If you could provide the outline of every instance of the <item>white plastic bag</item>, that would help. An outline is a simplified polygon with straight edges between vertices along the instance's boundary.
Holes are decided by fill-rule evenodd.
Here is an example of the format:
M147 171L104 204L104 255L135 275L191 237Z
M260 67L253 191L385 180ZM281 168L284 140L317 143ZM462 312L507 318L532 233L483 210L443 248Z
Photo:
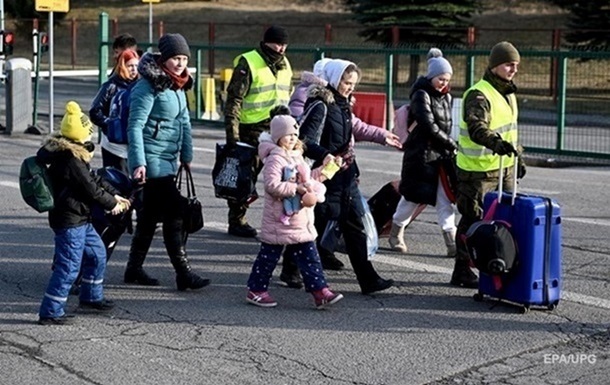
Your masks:
M378 249L378 234L376 229L375 222L369 207L366 199L362 195L360 195L364 210L363 221L364 227L367 237L367 252L368 260L372 260L374 257Z

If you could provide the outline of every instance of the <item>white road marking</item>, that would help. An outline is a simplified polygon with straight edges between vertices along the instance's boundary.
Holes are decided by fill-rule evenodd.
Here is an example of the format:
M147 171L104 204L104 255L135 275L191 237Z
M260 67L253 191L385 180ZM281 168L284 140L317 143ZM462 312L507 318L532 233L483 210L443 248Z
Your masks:
M400 258L396 258L378 254L374 257L373 261L377 263L383 263L411 270L429 273L443 274L449 276L452 274L452 268L448 268L440 266L411 261ZM585 295L571 292L562 291L561 298L563 300L579 303L585 305L606 309L610 309L610 300ZM206 223L206 227L222 230L226 230L227 226L226 223L218 222Z
M8 181L0 181L0 185L2 186L16 188L18 189L19 188L19 184L18 182Z
M452 269L435 265L427 264L380 255L375 255L374 261L421 272L451 275ZM561 297L564 300L599 308L610 309L610 300L571 292L563 291ZM564 217L563 220L565 221L606 226L610 226L610 221L592 218L568 218ZM228 225L224 222L206 222L206 228L211 228L219 230L226 231ZM15 188L19 188L19 183L10 181L0 181L0 185Z
M211 153L215 153L215 149L204 148L200 147L193 147L193 150L196 151L206 152Z
M386 256L376 255L373 260L377 262L383 263L408 269L418 271L429 273L436 273L448 275L451 275L453 269L438 266L420 263ZM585 295L566 291L562 291L561 298L563 300L579 303L584 305L607 309L610 309L610 300Z
M610 220L601 219L597 218L574 218L562 217L563 222L564 221L573 222L586 224L590 224L598 226L610 226Z

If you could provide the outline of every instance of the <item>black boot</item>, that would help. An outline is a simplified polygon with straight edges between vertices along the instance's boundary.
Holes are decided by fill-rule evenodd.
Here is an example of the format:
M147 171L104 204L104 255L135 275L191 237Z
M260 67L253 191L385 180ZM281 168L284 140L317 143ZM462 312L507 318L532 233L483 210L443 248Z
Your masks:
M333 252L328 251L323 248L319 247L319 252L321 263L325 271L326 270L333 270L338 271L342 270L345 266L343 262L336 257Z
M456 260L450 283L452 285L467 288L478 288L478 278L471 269L469 260L461 259L456 259Z
M193 289L193 290L202 288L210 284L210 280L199 277L198 275L192 272L185 250L182 247L179 252L172 255L170 257L171 262L175 269L176 273L176 279L177 289L180 291L184 291L188 289Z
M124 283L133 283L148 286L158 286L160 281L148 275L143 269L143 264L154 234L154 226L151 233L150 228L148 232L138 228L137 227L132 242L128 261L124 276Z
M394 285L394 281L391 279L384 279L379 277L372 282L365 284L361 284L361 292L366 295L381 291L388 289Z
M286 255L286 252L283 257L282 270L279 278L290 288L299 289L303 288L303 282L297 265L292 257Z
M142 267L130 267L129 262L124 274L124 283L130 283L139 284L145 286L159 286L159 282L158 279L152 277L146 273Z

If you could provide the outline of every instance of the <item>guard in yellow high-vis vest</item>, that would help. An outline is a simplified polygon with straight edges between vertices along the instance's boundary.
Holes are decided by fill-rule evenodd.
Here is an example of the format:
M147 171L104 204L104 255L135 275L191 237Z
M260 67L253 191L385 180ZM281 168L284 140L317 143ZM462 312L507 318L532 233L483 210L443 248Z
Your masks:
M518 132L517 128L518 110L515 94L516 88L513 79L517 72L520 61L520 54L512 44L504 41L497 44L491 50L487 69L481 80L465 91L463 98L463 108L459 126L457 165L458 182L457 191L457 206L461 216L456 235L457 254L454 268L450 283L456 286L471 288L478 288L478 278L470 267L470 259L463 238L470 226L483 217L483 198L485 194L498 188L499 178L500 156L504 156L503 162L504 172L504 185L507 190L511 188L514 177L512 167L515 161L519 162L518 178L525 176L525 166L521 160L518 142Z
M273 108L279 105L288 105L292 89L292 70L289 62L285 55L288 42L288 35L285 29L279 26L271 26L266 30L258 48L240 55L234 60L234 69L229 83L227 87L227 99L224 112L226 137L227 145L233 145L239 141L258 147L258 139L261 133L269 130L270 113ZM256 237L257 231L246 222L246 213L248 206L248 202L237 202L229 200L228 229L229 234L242 237ZM262 167L258 156L254 163L253 171L256 178Z

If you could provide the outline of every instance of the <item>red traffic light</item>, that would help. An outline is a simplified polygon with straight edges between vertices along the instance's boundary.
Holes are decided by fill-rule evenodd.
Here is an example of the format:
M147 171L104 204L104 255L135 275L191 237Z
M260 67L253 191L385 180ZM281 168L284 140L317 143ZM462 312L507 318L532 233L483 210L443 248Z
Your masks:
M13 44L14 40L14 33L12 32L3 32L3 38L4 44L8 45Z
M14 34L13 32L5 31L0 31L0 33L2 36L2 43L0 47L2 51L2 55L12 55L13 51L14 38Z

